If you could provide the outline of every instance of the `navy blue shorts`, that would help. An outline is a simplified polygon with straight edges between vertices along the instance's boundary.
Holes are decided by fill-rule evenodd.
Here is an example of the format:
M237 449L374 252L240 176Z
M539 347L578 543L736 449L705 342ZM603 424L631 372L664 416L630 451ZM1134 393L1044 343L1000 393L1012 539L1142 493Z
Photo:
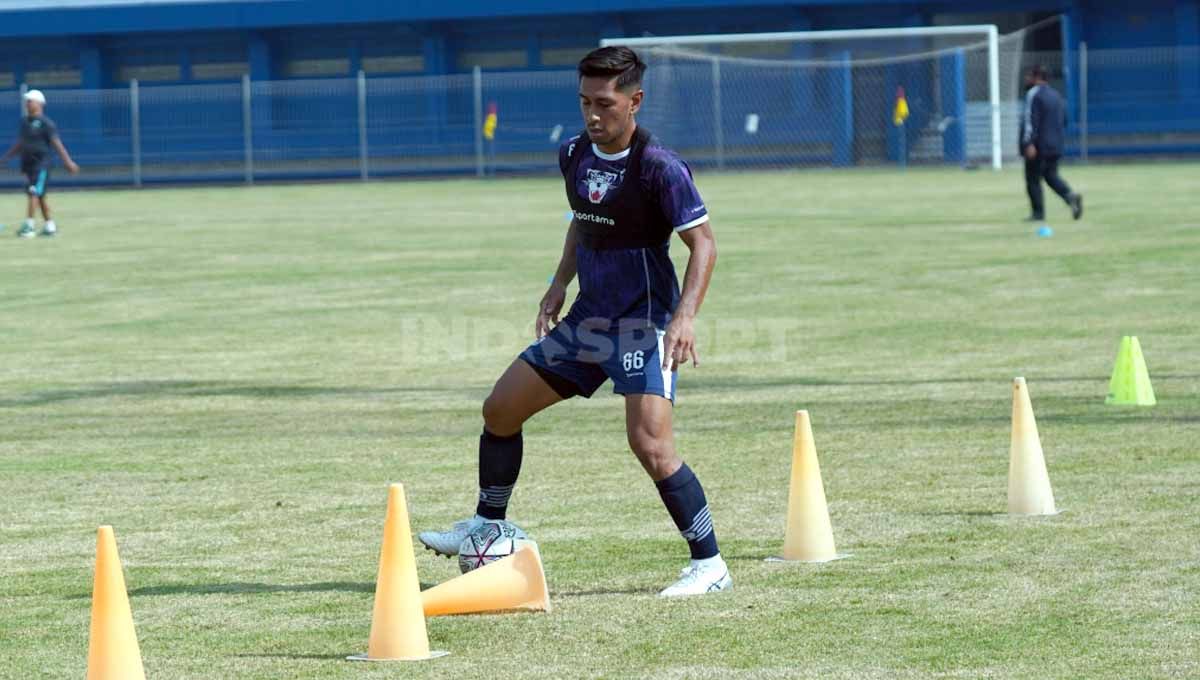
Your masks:
M662 370L664 332L652 326L646 325L613 331L607 329L606 322L602 331L585 320L577 324L564 321L556 326L548 335L529 346L520 356L562 397L582 396L588 398L609 378L613 381L615 394L651 394L661 396L674 402L677 372Z
M38 160L22 161L22 172L25 176L27 183L27 194L38 197L45 196L49 177L49 167L45 162Z

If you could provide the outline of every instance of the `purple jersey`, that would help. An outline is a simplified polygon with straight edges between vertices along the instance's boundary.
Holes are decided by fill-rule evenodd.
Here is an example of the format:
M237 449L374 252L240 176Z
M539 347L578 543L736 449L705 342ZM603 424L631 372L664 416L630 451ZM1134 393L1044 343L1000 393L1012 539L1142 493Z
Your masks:
M637 187L626 188L640 191L640 199L652 205L655 224L635 225L638 229L667 235L662 242L649 247L596 249L580 243L576 252L580 292L567 317L572 322L598 318L607 320L614 331L619 324L633 322L665 328L680 298L679 286L669 254L670 232L690 229L707 222L708 214L686 164L654 137L650 137L642 153ZM630 193L619 189L632 179L624 177L631 149L615 154L606 154L584 137L575 136L560 146L560 168L564 175L574 166L574 178L565 178L575 191L577 201L603 207L612 206ZM608 222L605 218L576 208L575 219Z

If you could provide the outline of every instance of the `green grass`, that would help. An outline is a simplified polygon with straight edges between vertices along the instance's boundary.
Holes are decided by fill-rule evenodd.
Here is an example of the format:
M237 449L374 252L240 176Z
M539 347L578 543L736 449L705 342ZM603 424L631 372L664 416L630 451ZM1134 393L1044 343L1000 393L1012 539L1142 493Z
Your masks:
M534 309L560 248L566 205L553 178L56 194L62 237L53 241L0 240L0 366L0 678L78 678L85 673L95 526L115 525L147 673L152 678L286 678L481 677L1162 678L1198 675L1200 490L1200 211L1195 202L1196 165L1068 167L1066 176L1088 195L1088 215L1077 224L1054 202L1051 239L1033 238L1018 174L924 170L702 175L698 181L713 214L721 258L699 324L702 366L681 373L676 421L679 449L704 481L737 587L727 595L672 602L652 597L683 565L687 552L625 442L620 401L607 392L556 407L527 424L525 466L511 515L542 544L554 613L432 619L432 645L453 656L415 666L362 666L340 660L365 649L388 481L405 482L415 529L445 525L473 507L479 405L498 374L531 337ZM763 564L782 544L793 413L810 409L838 546L853 558L821 566ZM1028 378L1061 517L1022 520L1005 516L1011 378ZM1105 407L1108 374L1122 334L1140 336L1160 403L1150 410ZM426 584L453 577L455 565L421 553L417 565ZM16 222L21 200L12 195L6 210Z

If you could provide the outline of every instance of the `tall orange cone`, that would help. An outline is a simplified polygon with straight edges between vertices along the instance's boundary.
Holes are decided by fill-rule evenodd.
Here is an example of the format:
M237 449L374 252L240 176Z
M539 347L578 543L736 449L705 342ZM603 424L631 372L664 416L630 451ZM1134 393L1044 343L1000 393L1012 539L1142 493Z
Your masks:
M88 680L144 680L145 676L119 556L112 526L100 526L98 532L88 658Z
M426 616L522 610L533 611L549 611L551 606L540 554L535 544L527 543L512 555L490 563L423 592L422 597Z
M837 554L808 412L800 409L796 414L785 539L782 558L773 558L773 561L828 562L845 556Z
M409 519L404 490L402 484L392 484L389 489L387 513L381 550L368 651L365 655L350 656L349 660L384 661L415 661L444 656L447 652L430 652L411 535Z
M1029 394L1024 377L1014 378L1008 496L1008 509L1010 514L1025 515L1058 515Z

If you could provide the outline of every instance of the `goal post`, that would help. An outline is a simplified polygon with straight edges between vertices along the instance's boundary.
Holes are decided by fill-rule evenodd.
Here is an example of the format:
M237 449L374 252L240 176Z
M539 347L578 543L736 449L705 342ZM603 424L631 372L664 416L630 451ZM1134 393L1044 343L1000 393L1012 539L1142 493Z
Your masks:
M1001 96L999 31L996 25L971 25L908 27L863 29L696 35L639 37L629 38L605 38L600 41L601 46L623 45L633 48L709 48L713 46L755 43L790 43L797 44L842 41L866 41L886 39L923 38L980 38L987 46L987 90L990 118L991 166L997 170L1002 168ZM719 73L718 55L713 55L713 72Z

